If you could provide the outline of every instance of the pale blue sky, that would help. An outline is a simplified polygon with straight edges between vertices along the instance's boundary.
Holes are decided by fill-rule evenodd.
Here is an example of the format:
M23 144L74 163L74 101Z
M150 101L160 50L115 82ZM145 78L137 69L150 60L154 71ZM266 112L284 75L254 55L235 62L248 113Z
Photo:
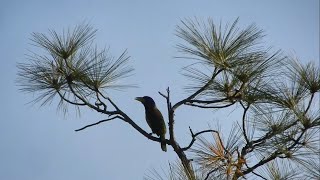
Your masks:
M17 70L16 63L26 61L25 55L29 49L36 50L29 44L30 33L35 32L47 32L47 28L53 28L59 31L86 21L98 29L96 41L100 47L110 46L110 52L117 57L126 48L131 58L131 63L136 69L134 77L130 78L130 82L138 84L139 88L118 92L110 93L114 100L140 125L149 131L144 119L143 107L133 99L137 96L148 95L153 97L166 117L164 99L158 95L158 91L164 92L166 87L171 87L173 101L175 102L186 96L181 87L189 82L180 74L180 69L185 63L172 57L179 55L174 47L180 40L174 35L175 29L181 19L193 17L204 18L210 17L217 21L228 22L232 21L239 17L241 27L253 23L266 31L267 36L264 40L266 44L283 49L287 54L293 53L301 58L304 62L311 61L319 61L319 0L313 0L271 0L259 1L253 0L213 1L126 1L86 0L71 1L61 0L50 1L38 0L19 1L15 0L2 0L0 8L0 49L1 55L0 77L1 87L0 154L0 179L7 180L67 180L108 179L112 180L135 179L141 179L148 169L166 167L168 162L177 159L170 147L167 153L162 152L159 144L148 140L134 130L129 125L119 121L115 121L91 128L81 132L74 132L74 130L87 124L104 118L92 111L83 111L81 118L71 113L65 117L56 111L56 103L43 107L26 105L32 99L32 95L19 92L15 82ZM193 127L197 131L210 125L214 128L219 119L224 129L229 129L237 114L206 111L200 115L200 111L184 107L177 111L176 117L177 135L182 144L187 143L189 139L188 126Z

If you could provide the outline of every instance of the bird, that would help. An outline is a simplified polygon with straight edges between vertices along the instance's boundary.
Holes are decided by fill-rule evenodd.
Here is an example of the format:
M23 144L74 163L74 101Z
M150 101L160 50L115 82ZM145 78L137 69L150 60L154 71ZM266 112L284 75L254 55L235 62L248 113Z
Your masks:
M165 133L166 135L166 127L164 119L161 113L157 107L154 101L151 97L147 96L142 96L144 97L136 97L135 99L143 104L145 108L145 116L147 123L151 129L153 134L154 133L160 137L161 145L161 149L165 152L167 151L166 144Z

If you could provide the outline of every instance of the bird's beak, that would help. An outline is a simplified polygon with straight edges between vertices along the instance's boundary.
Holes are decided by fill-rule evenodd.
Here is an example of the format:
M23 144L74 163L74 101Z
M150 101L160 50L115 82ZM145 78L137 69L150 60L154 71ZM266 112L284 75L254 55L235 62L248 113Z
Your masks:
M142 104L144 101L143 97L136 97L135 100L140 101Z

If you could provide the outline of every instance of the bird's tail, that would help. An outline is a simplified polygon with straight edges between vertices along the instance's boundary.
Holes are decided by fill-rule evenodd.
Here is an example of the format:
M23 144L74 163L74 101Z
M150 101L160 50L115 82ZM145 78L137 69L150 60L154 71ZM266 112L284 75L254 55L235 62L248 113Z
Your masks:
M161 144L161 148L165 153L167 151L166 142L165 136L164 135L160 135Z

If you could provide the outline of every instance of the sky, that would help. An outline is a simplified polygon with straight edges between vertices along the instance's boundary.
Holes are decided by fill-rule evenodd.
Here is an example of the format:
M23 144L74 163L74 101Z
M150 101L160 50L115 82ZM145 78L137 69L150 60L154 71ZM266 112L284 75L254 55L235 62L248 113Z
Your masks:
M204 19L211 18L218 22L231 22L240 17L239 27L245 27L252 23L256 23L258 27L264 30L267 35L264 39L266 45L299 57L302 62L314 61L319 62L319 0L281 0L258 1L252 0L228 1L189 1L185 0L167 1L135 1L81 0L75 1L57 0L53 1L37 0L20 1L16 0L2 0L0 8L0 45L1 59L0 73L1 90L0 97L2 101L0 108L0 179L11 180L29 180L106 179L114 180L133 179L141 179L151 169L166 168L168 163L178 159L170 147L166 153L161 151L159 143L152 142L140 134L127 124L118 120L113 121L78 132L73 130L100 120L106 117L84 108L79 118L72 110L65 116L56 109L56 103L44 106L27 104L33 99L33 95L20 92L16 82L17 75L17 63L27 62L26 54L31 50L38 51L30 43L31 32L37 32L46 33L50 28L59 31L87 21L97 30L96 41L98 47L109 47L111 55L118 56L127 49L130 56L130 63L135 69L135 74L126 81L138 85L138 88L110 92L111 98L138 124L146 130L150 131L144 119L144 109L134 98L138 96L148 95L154 98L158 107L166 117L166 102L157 92L165 92L166 87L170 87L173 102L177 102L188 95L182 88L190 82L181 75L181 68L190 61L173 58L179 55L175 45L182 42L175 34L176 26L181 24L181 19L198 17ZM223 129L228 130L239 114L232 110L227 112L215 111L201 111L197 109L183 107L176 112L176 120L177 138L182 146L188 144L190 137L188 126L192 127L195 131L199 131L210 126L214 128L219 121Z

